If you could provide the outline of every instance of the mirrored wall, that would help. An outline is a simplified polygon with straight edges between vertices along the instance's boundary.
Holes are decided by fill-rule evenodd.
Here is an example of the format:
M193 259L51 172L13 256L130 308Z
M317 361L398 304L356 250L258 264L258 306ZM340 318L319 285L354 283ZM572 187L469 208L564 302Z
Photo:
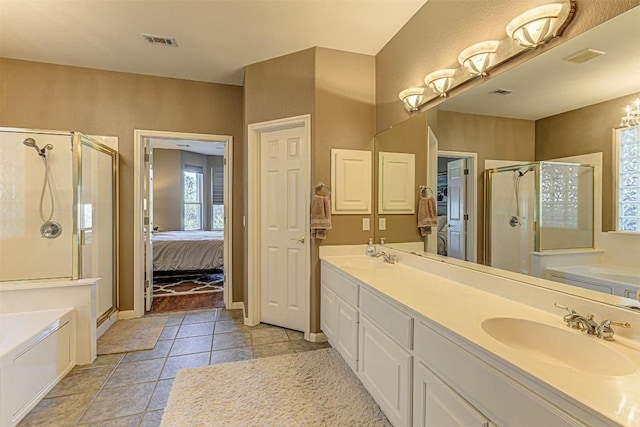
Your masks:
M550 246L540 247L539 251L573 249L596 253L594 240L604 232L615 230L615 166L614 137L625 107L640 95L640 79L632 78L640 67L640 60L634 40L640 15L640 7L621 15L536 57L447 100L431 110L414 113L405 121L377 135L375 144L376 164L380 152L413 152L416 159L414 190L419 201L420 185L427 185L437 201L437 216L446 218L437 222L429 236L422 236L418 228L417 214L375 214L375 242L383 239L391 247L416 253L447 254L437 259L459 263L453 257L485 264L489 262L487 251L488 239L485 170L517 164L539 164L543 161L585 164L590 173L575 177L565 170L547 172L551 180L537 180L525 175L518 180L522 186L531 178L533 193L536 185L549 187L547 195L557 193L556 189L569 188L576 179L585 184L579 189L593 194L593 201L577 207L573 216L558 211L570 208L571 202L551 203L552 199L539 200L551 226L531 238L529 253L534 253L535 240L547 242ZM465 195L454 198L449 188L447 165L464 158L463 170L467 173ZM464 243L458 242L455 252L451 246L451 204L463 206ZM580 230L572 247L558 230L573 228L561 222L573 219ZM585 49L597 50L604 53L580 64L566 59ZM512 270L542 276L542 267L532 270L530 257ZM512 171L504 187L512 202L514 195L514 180ZM539 221L536 212L518 212L522 216L530 215L532 221ZM376 180L379 187L384 185L378 172ZM433 141L437 143L437 155L433 155ZM517 216L507 210L504 215ZM526 276L517 276L526 282ZM512 274L504 269L504 275Z

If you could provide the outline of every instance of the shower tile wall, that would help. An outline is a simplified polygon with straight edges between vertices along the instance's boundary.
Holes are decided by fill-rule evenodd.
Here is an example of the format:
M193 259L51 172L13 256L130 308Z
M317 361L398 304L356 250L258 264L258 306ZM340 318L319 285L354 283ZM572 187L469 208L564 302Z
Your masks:
M0 134L0 281L25 280L68 277L72 277L72 217L73 197L71 135L39 134L19 132L11 132L2 130ZM33 138L41 148L50 143L55 148L47 153L50 170L50 180L54 195L55 211L52 219L62 224L62 233L58 238L48 239L41 237L40 228L42 221L39 207L45 172L45 163L32 147L24 146L23 141L27 138ZM51 204L47 193L45 193L43 211L46 220L49 215Z

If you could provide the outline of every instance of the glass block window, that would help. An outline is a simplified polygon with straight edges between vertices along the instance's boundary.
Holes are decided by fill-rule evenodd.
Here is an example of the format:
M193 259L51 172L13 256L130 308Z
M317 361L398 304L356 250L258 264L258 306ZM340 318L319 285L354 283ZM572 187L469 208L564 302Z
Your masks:
M541 185L540 189L541 207L541 226L550 227L567 228L574 229L578 228L578 166L549 163L543 162L541 166Z
M618 230L623 231L640 232L640 128L637 126L619 130L618 141L619 141L618 152Z

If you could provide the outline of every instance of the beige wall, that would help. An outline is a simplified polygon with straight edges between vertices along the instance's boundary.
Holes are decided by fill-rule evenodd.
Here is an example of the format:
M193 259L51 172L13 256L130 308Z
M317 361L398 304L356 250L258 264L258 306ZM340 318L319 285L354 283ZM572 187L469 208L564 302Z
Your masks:
M181 152L178 150L164 149L153 149L153 223L162 231L181 230L181 209L182 205L181 194Z
M313 48L248 66L245 71L245 124L307 114L312 115L312 185L320 181L330 184L330 148L373 150L374 106L374 57L320 48ZM366 243L368 237L373 237L373 231L362 232L362 215L342 215L332 217L333 227L325 241L318 241L317 244L335 244ZM313 333L319 331L319 268L318 249L315 245L312 249L311 270L311 327Z
M602 179L602 231L615 230L615 219L613 213L614 194L612 139L612 129L618 126L625 107L636 99L640 94L634 94L571 111L536 121L535 160L543 160L599 152L603 152Z
M549 3L549 0L493 0L489 1L469 0L429 0L386 45L376 56L376 128L379 132L410 117L397 97L400 91L409 87L424 86L424 76L430 72L443 68L458 67L457 54L471 44L485 40L501 40L505 38L504 28L511 19L531 7ZM516 59L493 69L488 78L499 74L615 16L640 4L640 0L576 0L577 11L574 19L561 37L540 48L527 52ZM474 79L466 87L480 84L484 79ZM450 95L455 96L455 89Z
M439 111L437 116L438 120L436 135L438 139L439 150L451 151L474 152L478 154L477 176L478 182L477 238L478 262L484 262L484 160L517 160L534 161L535 125L533 121L443 111Z
M76 130L95 135L110 135L119 137L120 195L119 266L120 310L133 309L133 139L134 129L143 129L230 135L234 136L235 148L234 190L238 196L235 201L233 222L242 224L242 176L242 87L115 72L7 59L1 59L0 126L62 130ZM242 300L243 260L243 243L239 239L234 245L234 300Z

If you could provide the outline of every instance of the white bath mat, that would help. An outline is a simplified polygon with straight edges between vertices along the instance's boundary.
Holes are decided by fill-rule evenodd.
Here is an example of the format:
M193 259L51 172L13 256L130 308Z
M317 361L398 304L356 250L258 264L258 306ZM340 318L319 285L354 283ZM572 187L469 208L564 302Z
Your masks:
M174 382L162 421L161 427L209 426L390 426L389 422L355 375L337 352L332 348L293 354L180 370Z

